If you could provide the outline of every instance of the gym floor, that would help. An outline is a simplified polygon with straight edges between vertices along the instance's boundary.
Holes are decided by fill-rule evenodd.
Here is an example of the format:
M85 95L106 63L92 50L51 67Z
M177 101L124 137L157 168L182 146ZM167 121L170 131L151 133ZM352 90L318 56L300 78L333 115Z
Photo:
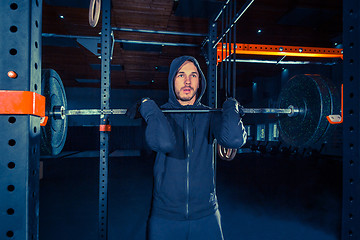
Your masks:
M263 155L252 153L239 154L232 162L218 161L217 168L217 189L223 229L226 240L237 240L241 239L252 240L262 239L277 240L333 240L340 239L341 214L341 164L339 160L331 159L316 159L277 155ZM97 231L98 207L98 158L65 158L61 159L44 159L44 176L40 183L40 240L67 240L80 239L93 240L98 239ZM108 239L144 240L147 219L151 203L153 155L138 157L110 158L109 165L108 228Z

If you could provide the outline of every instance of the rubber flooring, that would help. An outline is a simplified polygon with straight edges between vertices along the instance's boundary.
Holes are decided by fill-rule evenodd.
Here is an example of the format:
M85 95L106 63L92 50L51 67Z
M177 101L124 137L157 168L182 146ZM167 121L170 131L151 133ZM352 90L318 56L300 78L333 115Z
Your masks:
M341 223L341 163L334 159L316 159L277 155L239 154L233 161L229 162L218 160L217 169L217 192L222 219L223 232L226 240L339 240ZM40 182L40 240L98 240L98 158L64 158L62 159L44 159L44 177ZM153 155L138 157L109 158L108 226L108 240L146 240L145 233L147 219L151 204Z

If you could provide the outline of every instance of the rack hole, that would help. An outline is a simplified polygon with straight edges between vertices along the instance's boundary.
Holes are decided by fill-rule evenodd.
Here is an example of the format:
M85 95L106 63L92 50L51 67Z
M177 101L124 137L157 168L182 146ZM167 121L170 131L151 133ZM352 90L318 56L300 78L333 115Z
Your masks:
M9 53L12 55L16 55L17 54L17 50L13 48L11 49L10 49Z
M15 190L15 186L13 185L8 185L8 187L7 188L9 192L13 192Z
M34 133L38 132L37 131L36 125L34 128Z
M8 165L9 170L10 169L14 169L15 167L15 163L13 162L9 162Z
M14 139L10 139L8 142L8 145L13 146L17 143L16 142Z
M12 10L16 10L18 7L18 5L16 3L12 3L11 5L10 3L10 7Z
M7 208L7 214L9 215L13 215L14 213L14 209L13 208L9 208L8 210Z
M17 27L13 25L13 26L10 27L10 31L14 33L17 32L18 28Z
M39 42L35 41L35 47L38 48L38 43Z
M12 231L7 231L6 235L8 236L6 237L13 237L14 236L14 232Z
M35 24L36 28L38 28L38 21L36 19Z
M14 117L9 117L8 122L12 124L16 122L16 118Z

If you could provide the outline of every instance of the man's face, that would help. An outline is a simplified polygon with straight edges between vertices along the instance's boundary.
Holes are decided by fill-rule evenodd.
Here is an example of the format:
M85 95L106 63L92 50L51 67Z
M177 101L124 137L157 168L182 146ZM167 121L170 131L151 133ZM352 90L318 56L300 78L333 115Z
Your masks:
M174 88L176 96L178 100L181 105L193 105L196 99L196 94L199 87L199 73L196 66L195 66L193 62L189 61L186 61L179 69L175 77L174 82Z

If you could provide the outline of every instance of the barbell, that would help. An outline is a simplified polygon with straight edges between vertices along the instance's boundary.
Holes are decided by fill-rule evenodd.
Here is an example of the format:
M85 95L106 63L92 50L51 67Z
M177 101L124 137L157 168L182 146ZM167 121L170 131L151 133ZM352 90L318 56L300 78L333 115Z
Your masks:
M278 102L278 108L244 108L242 109L245 114L274 114L278 116L278 123L280 136L283 141L293 146L309 146L322 140L330 132L331 125L326 118L327 116L340 113L340 98L335 87L325 80L319 75L305 75L293 76L281 91ZM68 122L66 117L71 116L102 115L122 115L126 113L127 109L67 109L67 101L65 91L60 77L55 70L45 68L42 72L42 94L46 99L46 104L45 111L48 118L46 126L42 126L41 137L41 150L42 154L47 154L56 155L60 153L65 143L67 132ZM187 113L204 113L222 111L222 109L194 109L188 110L169 109L161 111L166 114Z

